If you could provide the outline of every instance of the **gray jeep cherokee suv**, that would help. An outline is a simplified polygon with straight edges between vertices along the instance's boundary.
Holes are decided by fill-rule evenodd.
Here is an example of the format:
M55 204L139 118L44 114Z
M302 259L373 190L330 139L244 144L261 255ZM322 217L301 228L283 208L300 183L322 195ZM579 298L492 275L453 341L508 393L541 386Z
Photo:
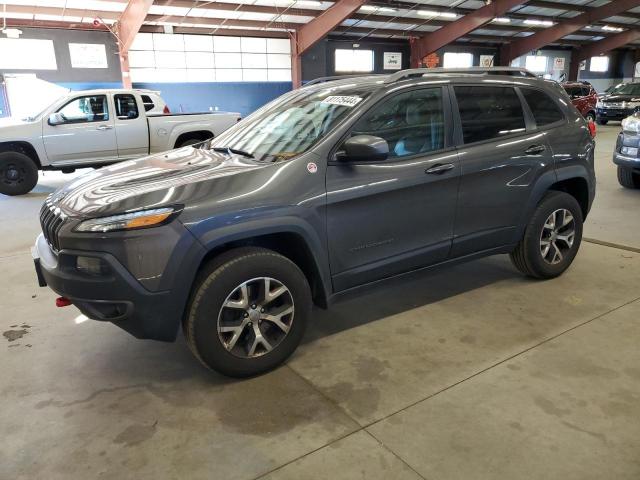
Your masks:
M49 196L41 211L42 234L38 237L33 252L40 285L50 287L92 319L110 321L139 338L174 341L181 322L191 351L207 366L230 376L247 376L270 370L290 356L303 336L313 303L326 308L341 292L410 271L507 252L519 270L532 277L546 279L560 275L572 263L581 242L582 226L595 194L594 147L586 122L557 83L502 71L498 73L407 70L392 75L351 78L311 85L285 94L214 139L203 144L114 165L83 176Z

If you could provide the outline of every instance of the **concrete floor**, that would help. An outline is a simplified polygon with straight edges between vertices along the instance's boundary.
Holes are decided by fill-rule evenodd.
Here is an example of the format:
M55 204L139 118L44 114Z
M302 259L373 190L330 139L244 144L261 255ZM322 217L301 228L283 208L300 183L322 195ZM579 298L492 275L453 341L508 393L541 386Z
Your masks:
M640 249L640 192L620 189L610 157L619 125L599 127L597 158L599 192L585 231L586 237L630 247L625 249L585 242L573 266L563 277L547 282L530 281L516 273L505 256L486 259L435 274L418 275L375 288L343 302L328 312L318 311L303 345L285 367L258 378L238 382L205 371L191 356L181 338L175 345L135 340L112 325L82 320L75 308L55 309L53 292L37 287L28 249L38 231L37 212L46 193L70 177L47 173L36 192L21 198L0 197L0 219L5 227L0 242L0 306L4 345L1 349L0 478L23 479L149 478L232 479L540 479L640 479Z

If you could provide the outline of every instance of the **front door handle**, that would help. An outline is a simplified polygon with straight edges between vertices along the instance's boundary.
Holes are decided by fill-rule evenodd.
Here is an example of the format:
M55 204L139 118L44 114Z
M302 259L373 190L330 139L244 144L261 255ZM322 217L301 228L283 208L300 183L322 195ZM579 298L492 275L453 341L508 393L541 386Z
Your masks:
M97 127L97 130L108 130L113 129L113 126L109 125L101 125Z
M437 164L425 170L426 175L427 174L442 174L454 168L454 164L448 163L446 164Z
M541 144L537 145L532 145L528 147L525 151L526 156L527 155L536 155L542 153L546 150L545 146Z

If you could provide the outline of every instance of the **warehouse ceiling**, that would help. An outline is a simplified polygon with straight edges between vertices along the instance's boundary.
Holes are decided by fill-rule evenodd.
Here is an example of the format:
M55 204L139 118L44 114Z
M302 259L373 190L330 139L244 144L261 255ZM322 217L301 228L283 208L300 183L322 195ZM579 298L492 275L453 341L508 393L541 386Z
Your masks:
M140 31L234 35L253 35L283 37L310 21L331 6L334 2L313 0L244 0L224 1L156 0L150 8ZM416 1L374 0L364 5L332 31L331 35L348 39L418 37L437 30L485 5L483 0L424 0ZM5 18L7 26L89 29L103 29L115 23L128 4L125 0L1 0L2 8L0 16ZM605 0L532 0L511 8L507 13L457 39L457 42L506 43L531 35L561 22L609 3ZM640 28L640 5L614 16L602 19L556 40L552 44L574 46L581 46L627 30Z

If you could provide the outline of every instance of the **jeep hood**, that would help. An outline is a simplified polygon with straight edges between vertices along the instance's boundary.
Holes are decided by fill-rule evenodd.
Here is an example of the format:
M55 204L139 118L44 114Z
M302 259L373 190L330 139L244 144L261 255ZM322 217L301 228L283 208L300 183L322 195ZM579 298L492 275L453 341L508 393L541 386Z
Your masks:
M609 95L605 95L600 97L600 101L605 102L610 102L635 101L640 101L640 95L617 94L613 94Z
M77 178L51 195L50 200L53 205L59 208L67 215L73 217L92 217L175 204L187 206L203 195L211 196L224 193L230 177L248 174L255 170L267 168L274 164L254 161L241 156L215 152L198 148L187 147L135 160L121 162L100 169ZM244 183L251 183L244 179Z

